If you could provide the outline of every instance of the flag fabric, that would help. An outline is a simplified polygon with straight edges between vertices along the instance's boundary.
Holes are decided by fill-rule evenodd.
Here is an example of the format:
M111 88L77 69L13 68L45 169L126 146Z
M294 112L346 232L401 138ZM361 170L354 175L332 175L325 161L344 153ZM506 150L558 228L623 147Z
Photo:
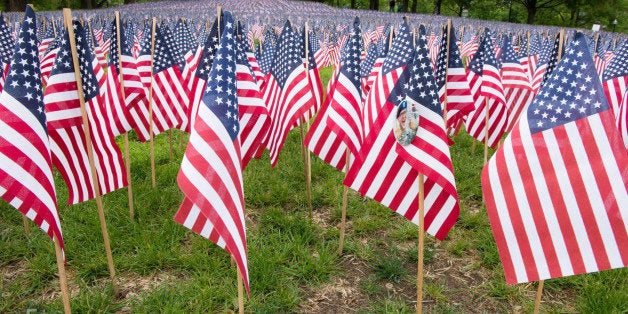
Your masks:
M286 21L282 32L278 40L275 59L272 70L267 76L263 94L263 98L268 107L271 122L271 126L265 142L270 154L270 161L272 166L276 165L282 147L289 131L310 108L313 104L314 96L307 76L308 74L302 60L302 55L299 43L300 37L292 28L289 21Z
M501 73L505 99L508 111L508 123L506 127L506 131L510 131L524 109L533 100L534 96L532 92L531 79L528 75L526 68L520 62L516 55L510 40L507 35L503 41L502 53L500 59L502 66Z
M142 83L148 96L151 84L152 76L151 68L152 64L152 57L153 57L151 48L152 42L152 26L147 25L144 31L144 35L140 44L140 51L138 56L136 60L137 69ZM156 127L154 129L158 131Z
M304 145L313 153L326 163L340 171L344 171L346 161L345 154L347 147L340 136L329 128L327 123L329 115L331 111L331 104L335 90L335 84L340 68L336 67L328 83L327 94L324 101L307 134L304 141Z
M363 50L362 45L360 22L358 18L356 18L353 25L352 31L349 37L347 46L341 59L340 70L337 77L331 102L327 120L330 129L338 135L349 149L352 155L357 155L362 143L364 136L362 118L362 102L360 74L360 54Z
M14 74L7 77L5 88L0 95L0 175L0 195L6 201L35 223L63 248L64 244L58 211L48 138L40 77L39 61L37 53L36 22L36 14L30 6L26 6L24 17L13 56L10 63Z
M499 141L505 132L508 118L503 88L500 71L498 67L490 37L490 31L486 29L480 46L476 55L471 62L467 71L470 84L475 104L475 110L470 113L465 120L467 132L473 137L479 141L492 148L496 147ZM488 116L488 127L487 124L487 114Z
M520 283L624 267L628 266L628 190L628 157L615 128L611 109L606 100L583 34L578 32L555 70L506 140L482 170L482 184L489 218L508 284Z
M174 218L179 223L204 237L213 241L230 253L237 265L247 291L250 292L249 283L245 227L243 185L240 155L238 109L236 86L236 50L233 33L234 29L233 20L229 12L224 12L225 25L205 93L195 121L177 179L178 184L185 196L183 203Z
M448 35L445 27L441 41L441 48L436 61L436 65L435 76L438 87L439 98L441 103L445 104L444 110L446 110L446 126L449 131L455 130L459 127L465 116L475 108L466 72L461 60L460 53L456 44L455 33L453 25ZM447 53L447 46L449 43L449 53Z
M322 104L323 92L323 88L318 67L315 60L314 52L309 45L310 40L306 35L305 27L303 27L301 44L304 57L304 61L306 64L308 76L308 80L313 97L311 106L308 111L306 111L302 118L309 121L318 111ZM307 44L307 50L306 47L306 42Z
M15 43L11 35L11 32L9 28L4 19L0 15L0 92L2 91L3 87L6 77L7 72L8 72Z
M619 108L619 112L616 118L616 124L619 131L625 147L628 151L628 94L624 94L623 100Z
M48 27L45 33L43 34L41 39L38 45L38 54L40 62L41 63L47 50L48 50L48 46L53 42L55 38L54 34L53 29L52 27ZM46 24L45 19L42 25Z
M189 130L191 130L195 120L202 97L203 97L209 74L212 66L219 40L218 35L218 20L216 19L212 26L204 44L200 59L194 74L190 80L188 87L190 91L191 102L188 106L189 111L188 116L190 117ZM225 26L221 25L221 29Z
M618 115L620 105L626 94L626 87L628 84L628 40L622 44L616 55L607 67L602 77L602 82L608 101L616 116Z
M548 50L549 49L544 49L540 54L533 78L532 79L532 88L535 94L536 95L553 70L557 62L558 55L559 51L560 41L560 36L557 34L552 48Z
M417 45L412 63L408 67L407 80L402 86L398 81L398 86L402 87L400 92L393 90L390 101L397 103L406 102L406 115L418 115L416 135L408 145L402 146L398 141L395 147L396 153L416 170L425 175L424 181L426 200L426 220L431 223L425 225L425 230L439 230L432 233L442 238L450 230L457 219L460 211L458 198L447 136L435 80L431 70L431 62L429 58L429 48L424 28L421 24L419 31ZM403 113L399 114L399 109L397 109L396 118L399 119ZM410 124L410 119L406 119L406 123Z
M378 74L369 93L364 105L363 112L364 134L368 134L372 126L378 118L379 111L384 104L394 86L409 60L413 50L412 34L409 28L407 20L405 18L398 32L392 42L390 49L382 66L381 70Z
M397 119L399 97L404 100L404 86L426 92L433 99L429 103L433 108L436 95L435 86L432 86L432 96L427 92L428 86L419 87L419 81L412 81L417 85L411 87L407 82L415 66L407 66L394 87L381 110L370 133L366 137L358 156L345 177L344 184L364 195L370 197L418 225L418 169L427 170L430 179L425 181L425 230L440 240L444 239L446 235L458 216L457 202L454 198L432 179L436 174L422 165L430 157L416 156L409 156L416 152L430 149L427 144L427 137L434 137L426 133L426 142L416 138L411 149L397 148L398 144L394 130ZM427 61L432 62L421 54L417 53L412 49L412 56L407 60L416 64ZM427 116L418 118L429 120L424 123L421 129L428 128L435 114L431 113ZM431 76L429 70L419 68L420 75L425 75L426 84ZM436 150L443 148L440 140L432 138L438 146L432 153L438 154ZM411 97L420 98L421 93L415 94L413 90ZM421 103L428 104L427 100L420 99ZM439 175L450 176L444 172ZM439 158L444 158L441 151ZM397 152L402 151L403 157ZM439 166L439 171L444 170Z
M121 45L118 41L118 32L115 19L111 24L110 54L109 54L107 71L106 84L105 102L107 118L112 127L113 132L115 136L126 133L132 129L130 112L124 98L119 75L121 70L120 63L121 59L118 55L118 49L122 50ZM120 41L124 43L124 31L120 22Z
M155 127L161 132L173 128L178 128L185 130L188 123L187 108L189 101L189 92L184 84L180 70L172 51L165 38L164 24L156 28L153 67L152 91L153 99L153 118Z
M247 41L242 37L236 37L235 41L237 46L236 57L236 84L239 108L240 130L239 138L241 149L242 165L242 169L245 169L251 159L255 157L260 150L263 151L263 141L270 127L270 121L265 103L263 102L262 95L254 77L254 73L253 68L249 62L248 47Z
M60 50L46 90L44 95L53 156L53 163L62 176L68 187L68 204L75 204L94 198L95 194L88 157L87 136L85 132L81 115L79 96L67 31L60 43ZM121 152L115 140L111 126L106 120L106 109L104 105L104 96L100 94L94 68L100 66L93 53L80 23L74 21L78 57L86 112L88 118L90 137L98 182L101 195L117 190L128 185L126 170Z

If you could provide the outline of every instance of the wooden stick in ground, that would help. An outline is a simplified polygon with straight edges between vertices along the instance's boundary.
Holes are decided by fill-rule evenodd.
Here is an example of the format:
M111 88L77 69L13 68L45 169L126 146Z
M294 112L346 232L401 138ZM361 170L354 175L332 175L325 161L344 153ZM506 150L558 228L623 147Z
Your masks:
M309 151L303 143L305 140L306 132L305 128L306 120L302 116L300 125L301 141L301 149L304 165L304 169L306 181L306 189L308 202L308 206L310 219L313 219L312 201L311 192L311 181L309 176L311 172L309 169L310 168L308 154L309 156Z
M424 175L420 172L418 176L419 191L418 202L419 207L418 216L419 220L418 231L418 245L417 280L417 300L416 313L418 314L422 313L423 278L424 248Z
M341 213L341 224L340 229L339 244L338 255L342 255L343 251L344 239L345 235L346 223L346 218L348 198L348 186L344 185L343 199ZM350 156L350 152L347 147L346 152L345 174L349 172Z
M540 306L543 289L544 284L544 280L539 280L537 290L535 303L534 314L538 314L540 310Z
M238 267L236 267L237 276L238 294L238 313L240 314L244 314L244 292L243 279Z
M85 133L87 150L89 163L92 176L92 182L94 187L96 203L97 205L101 229L103 236L110 276L115 289L115 271L106 223L104 215L104 211L98 179L98 175L95 167L93 150L89 125L89 121L87 115L80 71L79 66L74 33L72 24L71 9L63 9L64 21L68 30L69 37L74 68L81 110L84 133Z
M446 51L445 72L445 90L447 89L447 78L448 66L450 50L450 40L452 23L451 19L447 19L447 34ZM443 118L446 128L447 126L447 106L448 102L447 95L447 91L445 91L445 97L444 96L445 101L443 104Z
M133 197L131 177L130 159L129 146L129 142L128 133L124 133L125 169L127 174L128 190L129 212L131 219L135 218L134 217L134 212ZM120 90L122 101L126 101L126 97L124 87L124 82L122 70L121 42L120 27L120 15L119 11L115 11L115 19L117 34L116 33L117 41L117 51L119 67L119 72Z
M23 220L23 224L26 236L29 237L30 237L30 231L28 223L28 218L24 215L22 215Z
M149 127L150 149L151 177L152 187L155 188L156 186L155 163L154 150L154 136L153 105L153 87L152 89L154 79L152 74L154 65L154 50L155 42L156 22L156 18L154 17L152 18L151 37L151 83L149 87Z
M65 314L71 313L70 298L67 281L67 276L65 271L65 267L63 253L59 244L58 240L55 235L53 240L55 248L56 259L59 275L59 282L61 291L62 301L64 309Z

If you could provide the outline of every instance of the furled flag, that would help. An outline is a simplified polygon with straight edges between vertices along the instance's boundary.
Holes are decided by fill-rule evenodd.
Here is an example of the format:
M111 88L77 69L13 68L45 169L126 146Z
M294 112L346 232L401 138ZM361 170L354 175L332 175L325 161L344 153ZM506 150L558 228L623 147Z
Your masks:
M78 89L67 30L62 36L60 43L60 49L44 95L51 145L53 163L62 176L68 187L68 204L75 204L94 198L95 194L88 157L87 138L84 128L81 113ZM103 97L99 93L98 85L93 68L99 66L85 36L82 26L76 20L74 23L76 40L86 112L89 123L90 138L94 155L94 161L101 194L105 194L124 187L128 185L126 171L121 152L114 138L110 124L105 121L105 110Z
M210 73L206 91L190 136L177 181L185 196L182 204L174 218L176 222L209 239L229 252L236 263L247 291L250 292L249 283L245 227L243 185L239 139L238 103L236 88L236 47L233 34L234 22L229 12L224 12L225 25L222 34L214 65Z
M190 118L189 129L191 130L195 120L201 100L203 96L218 44L219 39L218 36L218 18L212 25L209 35L206 38L201 56L195 72L189 83L190 96L192 101L188 106L189 111L188 115ZM220 25L221 29L224 28L224 25ZM225 24L222 21L221 19L221 24Z
M478 50L479 46L477 42L477 35L472 33L471 29L465 32L463 37L463 41L461 46L460 53L461 57L466 57L467 63L468 64Z
M152 63L152 35L152 30L151 23L145 27L144 31L144 35L140 43L140 51L138 56L136 60L137 69L142 83L148 96L149 90L151 85L152 75L151 69Z
M323 87L320 76L319 69L316 63L313 51L309 45L309 39L306 35L305 28L304 26L301 35L301 44L305 63L306 63L308 75L308 79L313 96L312 103L309 109L303 116L304 119L309 120L317 113L321 106L323 95ZM307 39L307 45L305 44Z
M199 64L203 46L197 44L197 42L194 38L186 22L185 21L177 25L175 32L175 36L176 42L184 58L183 66L179 68L182 69L182 77L188 88L194 74Z
M360 75L360 54L363 50L362 43L360 21L356 16L344 53L341 57L340 70L337 76L328 116L327 121L328 127L341 138L354 157L358 154L364 138L362 116L362 101Z
M346 161L345 154L347 147L340 136L339 136L329 128L327 123L329 115L332 110L331 103L334 97L336 79L340 70L337 66L328 82L327 94L324 101L305 138L304 145L317 156L326 163L340 171L344 171Z
M470 90L469 82L456 43L454 27L452 25L449 37L445 27L441 41L441 48L437 58L436 65L435 76L438 86L439 98L445 107L443 108L446 113L446 126L449 132L459 128L465 116L475 108L472 96ZM449 44L449 53L446 51Z
M610 107L606 100L583 34L578 32L555 70L506 140L482 170L482 184L489 218L508 284L520 283L624 267L628 266L628 156L619 138Z
M263 49L261 54L261 58L259 60L260 69L264 74L268 74L272 69L275 58L275 47L274 34L272 35L266 35L266 39L261 45Z
M352 164L344 180L344 184L386 206L417 225L419 221L418 212L418 179L419 171L425 171L425 230L442 241L458 217L459 209L444 127L434 79L431 73L431 62L428 56L425 34L422 30L419 46L414 50L408 64L381 110L371 132L366 137L356 161ZM397 121L406 118L407 111L398 110L404 100L419 111L418 125L414 125L418 133L408 147L400 147L397 141Z
M413 50L413 38L407 21L405 17L403 22L391 45L390 50L386 57L381 70L378 74L368 95L363 108L363 114L364 134L368 135L372 125L377 119L380 110L384 105L392 89L396 83L400 74L402 73L406 65L409 61Z
M496 146L506 130L508 117L500 71L495 57L489 30L485 28L485 33L477 53L471 62L467 71L468 79L473 97L475 101L475 110L470 113L465 120L467 132L473 137L479 141L492 148ZM486 122L488 114L488 127Z
M54 40L55 39L54 32L53 28L51 26L46 29L46 31L42 36L42 37L38 46L38 54L40 62L43 60L45 54L48 49L48 47ZM44 18L41 18L45 21L41 25L46 25L47 23Z
M361 62L360 67L361 85L363 94L368 92L370 89L370 87L367 83L368 79L373 68L380 54L378 48L378 44L373 44L368 47L368 50L365 59Z
M626 87L628 84L628 41L625 41L617 51L616 55L607 67L602 77L602 82L608 101L616 116L618 115L620 105L626 94Z
M532 78L532 86L533 92L537 95L541 87L547 79L553 70L557 62L560 44L561 37L558 33L555 39L554 44L550 50L546 49L542 50L538 59L538 63L533 77Z
M263 101L261 92L255 80L252 68L249 61L248 49L249 45L244 37L236 37L235 41L237 46L236 57L236 83L238 99L240 123L240 130L239 139L241 147L242 169L245 169L251 159L257 156L257 152L263 152L263 141L270 127L270 120L268 116L268 111Z
M270 161L272 166L276 165L282 147L289 131L309 109L313 105L314 97L307 75L306 69L302 61L302 52L299 48L299 36L292 28L290 22L286 21L282 32L278 40L276 56L271 72L267 77L267 82L264 88L264 101L268 107L271 120L271 127L265 142L270 154Z
M628 41L625 41L617 52L612 60L604 72L603 77L603 86L608 101L616 117L617 126L620 131L620 134L627 149L628 149L628 127L627 102L628 94L626 91L628 83Z
M8 72L15 43L11 36L11 32L2 15L0 13L0 92L1 92Z
M11 70L14 75L7 76L6 85L0 96L0 178L0 195L6 201L35 223L63 248L64 246L57 206L55 187L52 170L48 136L46 125L46 116L42 99L42 90L36 42L36 14L30 6L26 6L24 17L11 63Z
M149 129L150 120L149 115L148 100L137 70L135 58L131 55L131 47L126 37L126 34L120 22L120 43L117 38L118 32L115 19L112 23L112 37L110 47L110 51L106 81L105 103L107 119L112 128L114 136L126 133L132 129L134 129L141 141L148 141L150 136ZM123 72L122 82L120 81L120 71ZM118 49L120 49L120 58L118 55ZM124 90L121 89L124 82Z
M534 99L534 94L532 93L531 80L526 69L519 61L515 54L511 41L508 36L505 36L503 42L502 53L500 57L502 65L502 81L504 90L504 94L508 110L508 123L505 131L510 131L524 109Z
M189 93L183 81L180 70L172 54L171 49L166 40L163 28L166 25L162 25L156 28L153 67L152 91L153 107L153 118L155 127L161 132L173 128L178 128L185 130L188 123L188 112L187 107L189 103Z

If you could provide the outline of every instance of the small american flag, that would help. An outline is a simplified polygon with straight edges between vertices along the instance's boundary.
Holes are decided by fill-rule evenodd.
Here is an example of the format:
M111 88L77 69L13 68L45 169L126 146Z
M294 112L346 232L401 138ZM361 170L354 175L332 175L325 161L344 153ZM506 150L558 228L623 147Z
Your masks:
M510 135L483 169L482 182L487 210L504 270L507 283L512 284L586 273L628 266L628 177L628 156L619 139L610 108L606 100L583 34L578 33L555 70Z
M465 120L466 128L469 135L491 147L495 147L505 132L508 118L502 83L501 76L494 53L489 30L486 29L482 42L476 55L470 63L468 71L468 79L475 102L475 110L470 113ZM488 113L488 125L487 127L486 119ZM488 131L488 138L486 135Z
M308 74L302 61L303 55L299 45L300 37L292 28L289 21L287 21L278 40L276 58L263 91L264 95L263 99L268 106L272 124L265 143L270 152L270 160L272 166L276 165L282 147L289 131L310 108L313 104L314 96L307 76Z
M250 292L249 283L244 212L244 203L240 148L238 137L240 129L238 115L238 105L236 83L236 47L233 34L234 22L229 12L224 12L225 23L216 57L207 85L207 89L191 132L189 141L177 179L179 186L185 195L184 201L174 219L186 227L213 241L230 253L237 265L247 291Z
M435 77L439 88L439 96L441 103L445 104L447 113L446 120L446 126L450 131L456 129L461 123L464 116L465 116L475 108L470 90L470 86L460 55L457 45L455 43L455 33L453 25L448 39L446 27L443 32L443 36L441 40L441 48L436 63ZM447 45L449 42L449 54L447 54Z
M350 151L352 155L356 156L361 146L364 137L362 117L362 101L360 75L360 54L363 50L359 18L356 18L349 38L348 43L341 60L340 69L336 80L327 122L331 130L338 134Z
M15 52L11 60L11 70L14 75L9 75L4 89L0 95L0 170L0 195L6 201L35 223L63 248L63 242L53 177L43 98L37 50L36 25L36 14L30 6L26 6L24 17L15 47Z
M506 128L507 131L511 130L514 123L518 120L521 113L532 101L534 97L531 85L531 79L528 75L527 66L524 67L516 56L511 42L507 36L503 40L502 54L500 57L502 65L502 80L506 103L508 107L508 124Z
M615 114L618 128L623 139L624 144L628 149L628 127L627 102L628 94L626 91L628 83L628 42L624 42L620 48L616 53L615 56L606 69L603 76L603 85L605 93L613 111Z

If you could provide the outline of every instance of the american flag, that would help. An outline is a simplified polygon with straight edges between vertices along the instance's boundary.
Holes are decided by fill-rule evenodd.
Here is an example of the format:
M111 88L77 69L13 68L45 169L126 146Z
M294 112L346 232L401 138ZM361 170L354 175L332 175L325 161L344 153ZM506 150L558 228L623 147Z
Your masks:
M42 61L48 48L50 44L55 38L54 34L53 29L52 27L48 27L42 37L38 46L38 54L40 62ZM45 20L42 24L42 26L46 24Z
M363 108L363 114L364 134L368 135L372 126L378 118L379 112L384 105L391 91L405 67L411 56L413 49L413 38L407 21L405 17L403 22L391 45L390 50L386 57L381 70L378 74L368 95Z
M185 196L183 203L174 218L179 223L204 237L209 239L228 251L236 263L248 293L249 283L244 213L243 183L240 156L238 109L236 86L236 48L233 35L234 27L230 12L224 12L225 23L216 57L198 115L193 127L177 180L179 185Z
M155 47L153 65L152 93L153 97L153 118L155 127L161 132L176 127L185 130L188 124L187 107L189 103L189 93L183 81L179 67L166 40L163 28L164 24L156 28L155 37Z
M445 27L441 41L441 48L437 58L436 65L435 76L438 87L439 98L441 103L445 104L446 115L446 126L449 131L457 129L460 125L464 116L471 112L475 107L471 93L469 83L456 43L454 27L452 25L449 38ZM447 53L447 47L449 44L449 53Z
M508 123L505 131L510 131L515 122L518 121L520 115L523 110L534 99L534 94L532 93L531 80L525 67L519 61L512 46L511 42L508 37L505 37L503 42L502 53L500 57L502 65L502 80L506 102L508 109Z
M628 42L624 42L616 53L614 58L607 67L604 73L602 82L607 99L616 117L617 126L626 148L628 148L628 127L627 102L628 94L626 91L626 87L628 84Z
M500 71L498 67L490 37L490 31L486 29L480 46L476 55L470 63L468 71L468 77L475 102L475 110L468 115L465 121L467 132L473 137L488 146L494 148L505 133L508 117ZM487 127L486 119L488 113L488 125Z
M248 44L244 38L240 37L235 39L237 44L236 65L236 83L239 108L240 126L241 130L239 135L239 139L241 147L242 165L242 169L246 168L249 162L252 158L257 157L257 153L263 150L263 141L270 127L270 121L265 103L263 102L262 95L254 77L252 66L250 66L248 52Z
M69 193L68 204L76 204L95 197L88 157L88 149L86 143L86 135L81 118L78 85L76 81L67 32L64 32L60 45L60 49L44 97L50 131L51 147L53 154L53 162L67 184ZM93 68L99 66L80 23L75 20L74 24L86 112L89 123L89 130L100 193L105 194L124 187L128 185L126 172L121 152L115 140L110 124L105 119L105 108L103 98L99 92L98 84Z
M380 54L378 49L378 45L374 44L368 47L367 53L365 59L361 62L360 67L360 72L362 92L367 94L370 89L370 86L368 86L367 82L373 68Z
M532 87L535 94L536 95L553 70L557 62L558 56L561 37L558 33L557 35L552 48L543 50L539 57L537 67L535 71L534 75L532 79Z
M310 41L308 36L306 36L306 30L304 25L302 32L301 31L302 38L301 42L304 59L308 72L308 79L313 96L312 104L309 109L303 116L303 119L310 120L321 107L323 95L323 87L320 76L319 69L316 63L313 50L309 46ZM307 39L307 51L305 44Z
M5 81L6 75L8 71L12 56L15 43L11 36L11 32L9 28L4 19L0 17L0 92L1 92Z
M310 108L313 104L314 96L307 76L308 74L302 60L302 51L299 44L300 37L292 28L289 21L287 21L278 40L276 56L273 67L267 78L267 82L264 88L264 100L268 107L272 124L265 142L270 152L270 161L272 166L276 165L282 147L289 131Z
M46 123L41 84L36 42L36 14L30 6L26 6L24 17L15 47L15 52L11 61L11 71L16 74L7 77L6 85L0 96L0 172L2 179L0 183L0 195L6 201L35 223L63 248L64 246L57 206Z
M628 84L628 41L626 41L617 51L616 55L606 69L602 78L602 82L608 101L616 116L618 114L620 105L626 94L626 87Z
M328 83L327 94L323 103L319 111L304 140L304 144L309 150L328 164L340 171L344 171L346 161L345 154L347 147L340 136L339 136L329 128L327 123L329 115L331 111L331 104L335 90L335 83L340 69L336 67Z
M444 237L457 220L460 211L458 198L446 131L435 80L431 70L431 62L429 58L429 50L425 28L421 25L419 29L419 36L415 53L412 63L407 67L408 71L403 78L408 78L403 83L401 78L397 85L402 88L400 92L393 90L390 100L398 103L405 100L407 105L407 112L418 115L418 123L415 137L409 145L403 146L398 143L395 148L397 154L419 172L425 174L426 200L426 220L431 222L425 225L425 230L432 230L432 234Z
M259 63L261 71L265 74L268 74L272 68L275 56L275 43L269 40L265 40L261 45L260 49L264 48L261 53L261 57L259 59Z
M151 45L152 43L152 30L151 23L145 27L144 33L145 33L140 44L140 52L138 56L136 61L138 73L145 89L148 96L148 91L151 85L152 75L151 69L152 57ZM158 128L153 128L156 130Z
M482 181L487 210L504 270L507 283L512 284L586 273L628 266L628 190L628 155L619 140L619 135L615 127L611 110L606 100L583 34L579 33L574 37L570 47L523 117L483 170Z
M201 100L203 96L218 44L219 39L218 34L218 23L217 19L212 25L209 35L206 38L196 71L190 81L189 89L192 100L188 107L190 120L190 130L192 129ZM222 24L221 29L225 26Z
M477 51L479 46L477 42L477 34L472 34L473 30L469 28L464 34L460 51L461 57L466 57L466 63L468 64L473 57Z
M417 156L411 158L412 164L405 160L398 152L398 144L393 130L397 120L397 96L403 97L403 88L409 77L413 67L408 66L400 76L396 85L390 94L375 122L371 131L366 137L359 154L347 173L344 184L366 196L370 197L391 209L414 223L418 225L418 170L413 166L419 167ZM448 197L446 192L432 180L426 180L425 185L425 227L427 232L442 240L456 220L457 214L454 208L457 203L452 199L442 203ZM417 55L408 58L409 62L421 63ZM429 72L422 70L421 74L430 77ZM435 85L432 93L431 97L436 97ZM417 146L413 150L423 145L416 141ZM409 157L406 150L404 156ZM418 85L412 88L419 89ZM411 54L415 53L413 48Z
M363 50L362 45L361 31L359 19L356 18L345 50L341 60L340 69L336 81L329 110L327 123L329 128L338 135L349 149L352 155L356 156L361 146L364 137L362 117L362 101L360 75L360 54Z

